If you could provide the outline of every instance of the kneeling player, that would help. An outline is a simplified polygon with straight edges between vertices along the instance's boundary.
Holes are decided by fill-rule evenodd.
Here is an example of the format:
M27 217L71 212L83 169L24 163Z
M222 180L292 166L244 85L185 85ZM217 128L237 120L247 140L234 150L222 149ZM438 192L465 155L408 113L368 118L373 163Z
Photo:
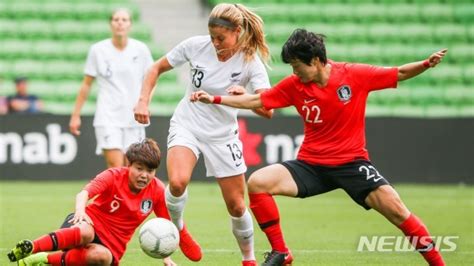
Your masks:
M40 265L44 264L59 265L118 265L135 230L148 216L153 211L159 217L170 219L166 206L164 196L164 184L155 175L161 159L159 147L153 139L145 139L144 141L132 144L126 153L129 163L129 167L111 168L106 170L98 175L77 194L76 199L75 213L69 215L59 230L42 236L33 241L27 240L20 241L8 255L10 261L18 261L18 265ZM199 246L191 237L185 227L180 232L180 247L183 253L190 259L196 261L200 259L201 250ZM168 257L163 260L164 265L171 266L176 264ZM87 206L88 200L95 197L94 201ZM59 252L49 253L44 251L55 251L60 250Z

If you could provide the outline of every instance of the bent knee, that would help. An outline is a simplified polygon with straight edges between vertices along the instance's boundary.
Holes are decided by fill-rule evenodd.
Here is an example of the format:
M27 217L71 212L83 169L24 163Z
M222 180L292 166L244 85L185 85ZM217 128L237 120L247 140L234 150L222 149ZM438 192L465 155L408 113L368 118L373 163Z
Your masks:
M245 203L242 199L241 201L232 202L228 207L229 214L234 217L240 217L244 215L246 208Z
M87 260L88 264L93 265L111 265L113 260L113 257L109 249L101 245L97 245L93 244L88 247L87 256Z

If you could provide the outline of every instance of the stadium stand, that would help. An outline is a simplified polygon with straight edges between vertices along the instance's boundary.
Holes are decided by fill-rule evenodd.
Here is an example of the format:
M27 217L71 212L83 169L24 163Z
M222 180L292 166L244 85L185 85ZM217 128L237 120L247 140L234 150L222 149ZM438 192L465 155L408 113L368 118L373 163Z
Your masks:
M445 47L449 49L448 55L439 67L400 85L397 91L389 90L372 93L367 110L369 116L412 116L417 117L474 116L474 4L469 0L402 0L398 1L384 0L238 0L255 9L264 20L266 32L273 58L270 73L272 84L291 73L290 67L282 63L279 56L282 45L293 30L299 26L327 35L328 55L331 59L382 65L398 65L416 60L422 60L432 52ZM30 79L30 89L44 99L46 110L53 113L69 114L82 78L85 58L91 44L110 35L106 23L113 7L126 6L135 14L132 36L147 43L151 49L155 59L164 54L164 49L151 42L151 26L140 20L140 12L135 1L126 0L2 0L0 5L0 76L5 82L18 75L27 75ZM154 114L170 115L184 92L184 87L178 85L177 74L173 71L163 75L151 106ZM83 113L93 113L97 89L92 89ZM228 0L208 0L210 6ZM290 108L281 113L292 115L297 111ZM0 95L8 94L8 90L1 90Z
M239 1L255 9L263 17L266 32L273 58L272 69L270 73L272 84L291 73L291 68L281 62L280 56L281 46L295 28L303 27L312 31L325 34L327 38L328 56L335 60L393 66L424 59L433 52L445 47L449 49L448 55L443 63L435 69L404 83L400 83L398 90L388 90L372 93L369 99L367 114L374 116L449 117L464 116L474 117L474 45L474 4L468 0L404 0L398 1L380 0L244 0ZM283 111L284 114L295 114L296 110L290 108ZM208 0L211 5L228 1L222 0Z
M41 97L44 101L46 112L58 114L70 114L83 76L83 70L88 50L93 43L109 37L108 20L113 9L117 7L126 7L133 12L133 24L131 36L147 43L152 52L154 60L165 54L163 49L152 42L150 26L141 21L139 9L135 2L127 0L2 0L0 4L0 68L0 77L6 84L16 76L21 75L29 77L30 81L30 91ZM164 92L163 103L153 102L151 108L155 114L169 115L184 92L177 84L177 75L171 72L165 74L160 81L164 89L174 89ZM93 114L95 110L95 102L97 95L97 88L93 88L82 111L83 114ZM0 95L9 95L11 90L1 89Z

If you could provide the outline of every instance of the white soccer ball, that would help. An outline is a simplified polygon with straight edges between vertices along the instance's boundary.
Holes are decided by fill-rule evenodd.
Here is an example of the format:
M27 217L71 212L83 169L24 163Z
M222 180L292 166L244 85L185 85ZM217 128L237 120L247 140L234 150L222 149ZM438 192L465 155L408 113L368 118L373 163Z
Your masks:
M162 218L154 218L149 220L140 228L139 233L139 240L141 248L146 254L152 257L161 259L169 256L178 248L179 242L179 233L177 227L170 221L166 219Z

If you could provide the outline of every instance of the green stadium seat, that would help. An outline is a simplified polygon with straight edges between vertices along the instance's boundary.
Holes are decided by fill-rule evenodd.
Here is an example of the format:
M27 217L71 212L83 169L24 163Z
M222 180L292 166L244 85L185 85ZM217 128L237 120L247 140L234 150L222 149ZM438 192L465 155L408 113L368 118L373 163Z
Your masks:
M422 21L432 23L438 23L440 20L444 23L452 22L454 19L453 13L453 9L451 5L439 4L425 4L420 7L420 16L422 20Z
M450 24L446 24L436 25L433 30L433 37L436 42L447 43L451 44L454 43L464 42L468 41L467 29L465 25L460 24L448 23Z
M18 28L19 26L17 22L13 20L5 19L0 19L0 39L4 40L7 39L14 38L18 38L19 34Z
M13 39L4 39L0 44L0 58L3 60L11 60L21 58L30 58L32 53L32 47L33 47L31 42L27 40Z
M392 106L392 114L393 116L402 117L424 117L426 114L426 108L423 106L416 106L408 104L405 104L401 105L396 105Z
M402 26L398 25L400 29L400 33L401 33L399 38L403 40L404 42L412 44L417 44L421 41L428 43L431 43L433 40L432 31L433 31L432 27L428 25L418 24L406 24Z
M29 39L33 40L38 39L51 38L53 35L52 24L49 22L41 20L25 20L21 22L18 28L19 32L19 36L24 39Z
M404 23L419 22L420 18L419 13L419 6L411 4L401 3L394 4L392 0L391 3L386 5L386 20L389 22L400 23Z
M456 5L455 4L453 12L454 16L454 20L460 23L465 24L472 24L474 21L474 6L471 0L467 0L469 1L469 3Z
M400 41L400 37L403 36L403 33L398 25L384 24L376 24L368 26L368 41L372 43L389 42L398 42Z

